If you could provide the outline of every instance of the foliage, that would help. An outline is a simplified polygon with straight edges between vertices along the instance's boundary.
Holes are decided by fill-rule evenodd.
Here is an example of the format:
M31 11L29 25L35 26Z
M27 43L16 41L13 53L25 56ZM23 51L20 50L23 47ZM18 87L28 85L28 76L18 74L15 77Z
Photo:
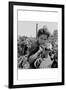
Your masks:
M38 48L37 39L36 38L23 36L19 36L17 40L17 49L18 55L17 53L18 63L18 68L22 68L26 69L31 68L38 68L43 67L44 69L44 64L45 66L45 67L49 67L50 66L51 68L55 68L59 66L57 65L58 63L58 30L54 30L53 34L51 35L50 36L47 41L49 42L47 43L45 48L43 49L44 48L40 48L40 45ZM47 66L45 64L47 62L45 61L51 61L52 64ZM32 50L32 55L31 53ZM49 57L51 58L48 58Z

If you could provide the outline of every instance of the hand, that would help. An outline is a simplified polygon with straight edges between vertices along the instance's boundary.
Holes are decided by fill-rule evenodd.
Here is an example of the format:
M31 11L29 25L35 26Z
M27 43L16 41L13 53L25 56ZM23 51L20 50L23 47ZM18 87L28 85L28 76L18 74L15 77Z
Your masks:
M41 57L40 59L39 57L34 63L34 65L37 69L39 67L42 61Z
M43 49L40 45L38 53L40 53L44 50Z

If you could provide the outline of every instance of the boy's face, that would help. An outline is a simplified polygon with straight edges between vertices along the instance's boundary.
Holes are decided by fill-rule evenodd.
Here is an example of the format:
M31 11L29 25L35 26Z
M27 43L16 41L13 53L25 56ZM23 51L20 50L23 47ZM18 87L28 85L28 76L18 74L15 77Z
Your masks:
M42 35L38 38L39 44L41 44L45 45L45 44L47 41L47 35Z

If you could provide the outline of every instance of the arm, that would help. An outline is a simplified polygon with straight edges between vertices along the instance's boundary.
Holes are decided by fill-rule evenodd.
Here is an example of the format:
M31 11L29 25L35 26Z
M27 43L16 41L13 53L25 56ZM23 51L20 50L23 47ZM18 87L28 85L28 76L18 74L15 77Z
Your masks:
M36 58L37 60L38 55L42 52L42 48L40 47L38 51L34 54L29 57L29 62L32 63Z

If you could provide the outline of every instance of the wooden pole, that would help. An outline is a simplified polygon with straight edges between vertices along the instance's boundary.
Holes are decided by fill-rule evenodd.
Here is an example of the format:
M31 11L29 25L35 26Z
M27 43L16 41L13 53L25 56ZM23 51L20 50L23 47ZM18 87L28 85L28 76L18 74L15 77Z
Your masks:
M37 38L38 26L38 24L36 24L36 38Z

